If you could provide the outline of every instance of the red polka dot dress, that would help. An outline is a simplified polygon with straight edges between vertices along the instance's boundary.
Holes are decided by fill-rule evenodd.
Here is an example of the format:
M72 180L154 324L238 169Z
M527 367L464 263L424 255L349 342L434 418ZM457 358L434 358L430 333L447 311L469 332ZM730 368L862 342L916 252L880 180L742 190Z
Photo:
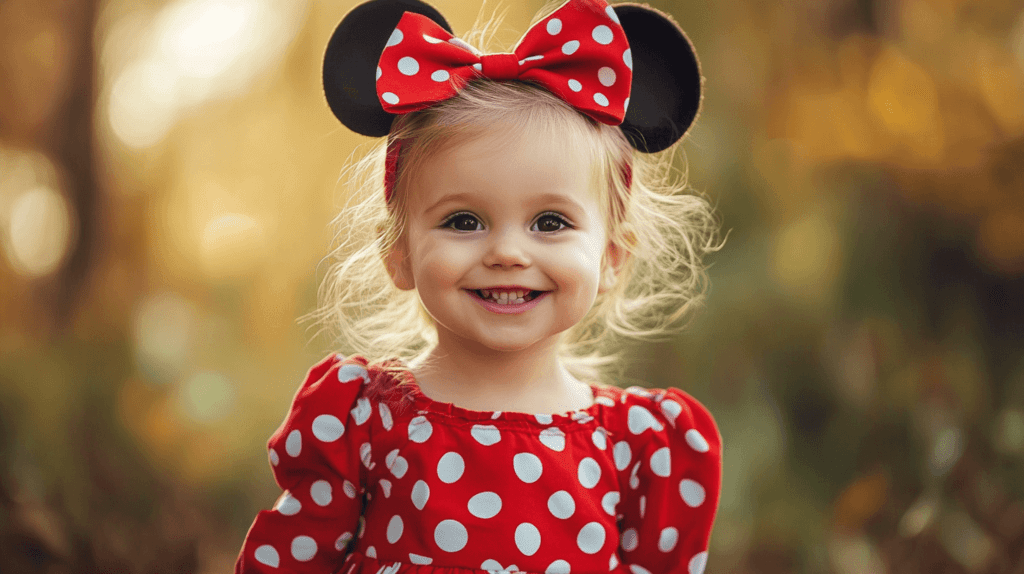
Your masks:
M703 406L683 391L592 386L596 402L589 408L561 415L473 411L428 399L408 374L404 384L360 356L345 360L332 354L310 370L285 421L269 441L269 458L277 482L284 492L272 510L260 512L249 531L235 567L235 573L307 572L353 574L613 573L650 574L701 574L706 566L708 541L718 502L721 478L721 439L713 419Z

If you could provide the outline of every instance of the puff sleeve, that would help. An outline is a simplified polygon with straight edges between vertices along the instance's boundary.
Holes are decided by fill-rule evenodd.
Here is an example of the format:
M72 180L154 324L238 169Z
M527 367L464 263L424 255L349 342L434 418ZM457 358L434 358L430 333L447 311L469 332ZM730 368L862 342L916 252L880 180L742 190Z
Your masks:
M259 512L248 533L235 565L235 573L334 572L345 556L348 544L357 535L366 475L361 453L369 452L369 424L363 414L369 410L368 399L361 397L369 378L364 365L340 361L338 356L332 355L311 368L296 394L287 417L268 442L268 454L276 482L284 492L272 509Z
M706 565L708 543L719 500L721 480L721 437L711 414L696 399L677 389L653 392L635 388L627 391L627 430L614 447L616 465L621 468L622 495L619 554L623 563L620 571L635 574L702 574Z

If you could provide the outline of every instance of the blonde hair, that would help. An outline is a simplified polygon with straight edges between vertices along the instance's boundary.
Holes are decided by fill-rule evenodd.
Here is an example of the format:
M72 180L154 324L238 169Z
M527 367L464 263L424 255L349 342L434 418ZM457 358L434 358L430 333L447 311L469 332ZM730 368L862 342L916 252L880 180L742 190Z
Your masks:
M405 189L423 162L451 142L466 143L497 123L519 131L535 125L570 142L577 151L592 156L596 186L609 239L627 254L614 288L598 295L593 307L580 323L563 333L558 357L574 377L604 384L623 375L623 339L656 339L670 335L681 319L702 300L708 286L703 256L720 248L717 220L709 203L699 195L686 192L686 182L672 173L673 148L657 154L636 153L620 129L595 122L549 92L530 83L481 80L469 83L454 98L397 118L386 141L380 141L347 169L347 184L352 191L347 205L333 221L338 232L334 258L319 292L321 306L309 316L333 332L344 354L361 354L371 363L385 363L383 367L395 371L423 362L437 341L436 327L414 291L402 291L393 285L382 256L394 246L405 226L407 206ZM391 202L385 203L383 185L388 141L403 142ZM632 164L632 185L627 189L622 168L624 161Z

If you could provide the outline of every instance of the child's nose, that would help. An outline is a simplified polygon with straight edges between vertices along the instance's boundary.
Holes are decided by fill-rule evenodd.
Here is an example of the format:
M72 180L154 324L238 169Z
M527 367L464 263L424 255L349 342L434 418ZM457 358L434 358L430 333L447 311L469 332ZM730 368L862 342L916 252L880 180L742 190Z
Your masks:
M504 267L519 266L524 267L530 265L530 257L526 249L527 242L525 237L515 230L506 230L493 233L489 242L482 261L486 266L500 266Z

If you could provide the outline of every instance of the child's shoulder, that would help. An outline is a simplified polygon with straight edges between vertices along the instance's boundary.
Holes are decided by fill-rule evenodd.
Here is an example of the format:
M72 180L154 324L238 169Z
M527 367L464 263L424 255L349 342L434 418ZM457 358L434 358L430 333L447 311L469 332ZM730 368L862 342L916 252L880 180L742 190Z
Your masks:
M673 438L690 443L696 448L705 449L721 444L720 433L711 413L702 403L688 393L676 388L648 388L637 386L623 388L607 385L594 385L595 403L604 407L606 421L610 431L618 431L623 436L644 439L656 437L672 442Z

